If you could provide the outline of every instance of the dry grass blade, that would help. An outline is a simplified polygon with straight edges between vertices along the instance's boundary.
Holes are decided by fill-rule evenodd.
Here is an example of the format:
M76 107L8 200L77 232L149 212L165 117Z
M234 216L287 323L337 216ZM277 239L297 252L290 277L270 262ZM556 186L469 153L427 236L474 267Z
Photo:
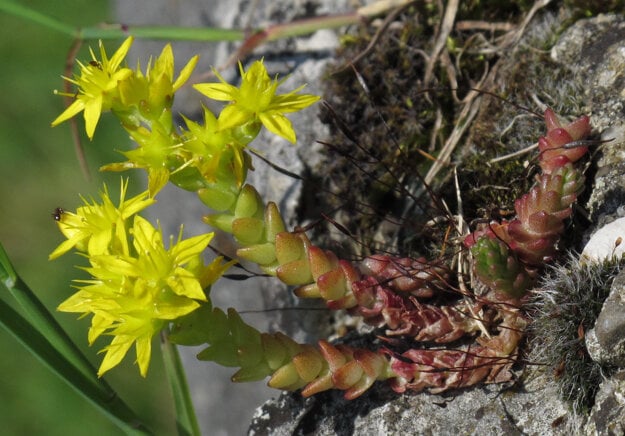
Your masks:
M440 26L434 47L431 54L425 69L424 84L426 87L430 82L432 78L434 67L438 60L440 54L445 46L448 37L453 28L459 4L459 0L452 0L448 2L443 19Z
M476 91L470 91L463 108L458 118L458 120L452 132L447 139L436 161L433 162L424 179L426 184L430 184L442 168L448 164L451 155L464 133L478 113L480 100L479 95Z

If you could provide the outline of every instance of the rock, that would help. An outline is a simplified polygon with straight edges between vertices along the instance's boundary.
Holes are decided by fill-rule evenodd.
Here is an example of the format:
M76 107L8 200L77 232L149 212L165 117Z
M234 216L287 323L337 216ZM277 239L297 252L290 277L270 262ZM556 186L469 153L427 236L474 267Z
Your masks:
M621 258L625 252L625 244L621 243L625 240L625 217L621 217L605 225L594 232L584 248L581 255L581 260L587 262L601 262L607 259L616 258ZM616 212L621 214L621 207Z
M605 301L602 309L597 319L594 327L588 334L586 338L586 344L591 357L598 362L625 368L625 273L622 272L614 279L609 296Z
M590 414L585 430L585 435L621 435L625 434L625 371L621 370L610 378L602 383L600 389L595 398L595 404Z
M489 385L465 391L454 392L443 395L433 395L428 393L408 394L398 396L383 384L376 386L359 398L351 401L344 400L339 392L326 392L304 400L296 393L286 393L264 405L255 415L249 434L254 436L275 435L382 435L405 434L545 434L545 430L564 434L568 419L565 405L552 399L557 396L552 385L544 386L539 378L534 378L532 383L522 386Z

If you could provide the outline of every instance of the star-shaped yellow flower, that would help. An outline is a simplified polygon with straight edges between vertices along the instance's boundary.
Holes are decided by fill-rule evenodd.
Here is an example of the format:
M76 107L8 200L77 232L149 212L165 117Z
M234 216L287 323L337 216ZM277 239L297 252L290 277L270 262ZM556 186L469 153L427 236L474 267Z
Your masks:
M251 167L250 157L246 155L245 147L232 138L230 130L219 129L218 121L210 110L204 107L204 125L194 122L183 116L188 129L184 134L183 148L192 154L191 165L197 168L204 178L210 183L231 181L233 175L239 188L245 180L247 172Z
M92 60L85 64L77 61L80 68L80 75L73 78L64 78L78 87L76 98L72 104L59 116L52 123L53 127L71 118L80 112L84 110L85 127L88 137L92 138L102 112L110 110L119 98L118 84L133 75L132 69L120 67L121 63L126 56L134 38L128 37L109 60L101 40L99 44L101 61L97 59L92 49L90 49ZM60 94L72 97L73 94Z
M259 121L271 132L288 140L294 144L296 140L296 135L291 123L283 114L301 110L317 101L320 97L307 94L297 94L304 86L298 88L286 94L276 95L276 91L281 82L270 78L262 60L253 63L246 73L241 63L239 65L242 81L239 88L227 83L219 73L215 72L221 83L206 83L194 85L195 89L210 98L220 101L230 101L231 103L224 108L219 117L219 129L223 130Z
M91 255L96 255L108 253L112 247L116 247L120 244L126 244L126 229L125 220L155 202L154 198L150 198L147 191L127 200L125 198L128 185L128 180L122 182L119 202L119 206L115 206L109 197L106 185L100 195L102 200L101 205L92 199L91 203L83 198L84 206L78 207L75 213L64 211L57 223L59 228L67 239L63 242L50 254L49 259L55 259L73 248Z

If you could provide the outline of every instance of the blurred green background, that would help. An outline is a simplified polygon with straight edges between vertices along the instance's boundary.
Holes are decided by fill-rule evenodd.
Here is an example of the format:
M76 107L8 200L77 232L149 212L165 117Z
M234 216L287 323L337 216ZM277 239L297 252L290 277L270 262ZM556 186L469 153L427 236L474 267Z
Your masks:
M86 342L89 319L76 320L76 315L56 312L55 307L71 294L70 281L81 274L73 265L82 264L82 259L72 253L52 262L48 261L48 254L63 240L50 213L58 206L73 211L80 203L79 195L96 198L104 180L109 185L112 199L118 196L120 174L98 174L97 168L104 163L124 160L114 150L126 149L126 137L109 113L100 120L94 140L83 144L92 174L92 180L86 180L80 170L67 122L53 129L49 124L63 109L63 98L53 94L53 89L63 89L62 78L66 56L73 41L67 36L0 12L0 47L1 52L0 85L3 105L0 109L0 238L17 270L97 367L101 357L95 354L107 341L102 341L89 348ZM4 351L0 363L0 420L3 434L32 434L63 435L84 434L88 431L100 435L121 433L107 419L38 361L4 330L0 330L0 349ZM107 379L129 405L158 434L173 434L173 408L159 353L155 347L148 378L142 380L134 364L134 348L122 365L109 373ZM73 0L54 2L47 0L31 0L18 2L71 25L82 27L110 21L109 3L105 1ZM78 59L89 60L88 45L97 46L97 41L87 41L78 54ZM109 55L115 50L119 41L107 43ZM81 135L85 138L82 120L80 116ZM130 194L138 192L136 185Z

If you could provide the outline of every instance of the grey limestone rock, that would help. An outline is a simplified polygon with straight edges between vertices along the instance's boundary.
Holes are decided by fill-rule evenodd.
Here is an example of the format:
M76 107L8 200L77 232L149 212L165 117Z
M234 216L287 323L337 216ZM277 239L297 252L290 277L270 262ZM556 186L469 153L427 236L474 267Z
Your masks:
M588 334L586 338L586 345L593 360L604 363L621 367L625 367L625 275L621 272L615 279L611 287L610 294L604 303L603 308L596 321L595 326Z

